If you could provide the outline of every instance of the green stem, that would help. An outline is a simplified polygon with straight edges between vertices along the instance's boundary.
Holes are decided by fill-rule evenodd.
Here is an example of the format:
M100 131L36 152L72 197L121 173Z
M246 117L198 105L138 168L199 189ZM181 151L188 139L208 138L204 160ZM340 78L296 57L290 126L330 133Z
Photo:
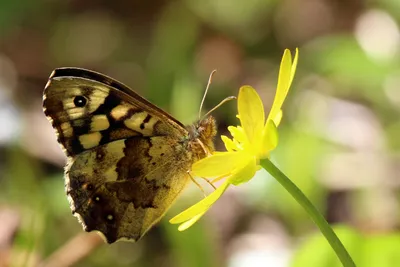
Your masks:
M270 173L295 199L307 212L311 217L327 240L335 252L342 263L344 267L354 267L356 266L354 262L349 254L333 230L325 219L322 215L298 187L283 173L268 159L263 159L260 163L262 167Z

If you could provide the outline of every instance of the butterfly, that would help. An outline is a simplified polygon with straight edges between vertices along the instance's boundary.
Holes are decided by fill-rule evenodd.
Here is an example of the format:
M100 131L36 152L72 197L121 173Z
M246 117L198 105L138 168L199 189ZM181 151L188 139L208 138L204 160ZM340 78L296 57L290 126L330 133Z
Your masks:
M108 244L121 240L137 241L156 223L158 222L190 180L189 171L194 162L209 155L214 149L213 139L216 134L216 124L213 116L208 116L189 126L185 126L166 112L146 100L125 85L105 75L89 70L77 68L59 68L52 72L43 92L43 110L55 130L60 145L67 157L65 169L65 191L73 214L81 223L85 231L97 231L102 234Z

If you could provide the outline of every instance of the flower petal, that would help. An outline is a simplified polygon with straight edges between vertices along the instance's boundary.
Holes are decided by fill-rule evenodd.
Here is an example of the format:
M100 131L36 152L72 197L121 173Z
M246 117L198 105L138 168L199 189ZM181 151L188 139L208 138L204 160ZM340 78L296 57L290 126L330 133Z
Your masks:
M174 217L169 221L172 224L177 224L185 222L193 219L194 221L193 223L187 222L189 226L184 229L186 229L189 227L203 215L216 201L220 198L227 188L228 188L229 184L228 182L225 182L212 193L205 198L194 205L190 207Z
M246 134L248 142L250 142L255 139L257 139L261 135L264 125L265 121L265 117L263 104L260 98L255 89L250 86L242 86L239 91L238 100L238 111L241 124Z
M236 145L231 139L224 135L221 135L221 138L228 152L232 152L238 150L238 147Z
M294 77L296 71L298 59L298 48L296 48L295 56L291 67L291 71L290 78L289 87L290 87Z
M275 117L270 119L271 120L273 120L275 125L276 125L276 126L280 124L283 114L282 109L278 111Z
M193 164L191 172L196 176L201 177L213 177L225 175L229 174L241 164L242 158L242 153L236 152L219 152L198 161Z
M242 166L236 170L235 171L231 176L227 178L227 182L228 182L234 185L238 185L246 182L253 178L257 170L256 157L252 156L248 156L246 162L242 162L243 166Z
M264 130L262 147L262 151L259 156L259 158L264 158L269 156L269 152L276 148L278 141L279 138L277 128L273 120L268 120L265 126Z
M291 82L292 81L297 64L297 49L296 54L295 61L292 69L292 60L290 50L285 49L282 59L280 67L278 80L277 89L273 104L267 120L271 119L274 120L276 126L278 126L280 121L275 121L275 119L280 117L276 115L278 115L289 90Z
M203 212L199 214L198 214L187 221L178 226L178 231L183 231L187 229L193 225L195 223L204 215L206 211L204 212Z
M233 126L228 126L228 131L231 133L232 137L240 143L242 142L246 142L247 140L246 134L243 129L242 127L238 126L237 127Z

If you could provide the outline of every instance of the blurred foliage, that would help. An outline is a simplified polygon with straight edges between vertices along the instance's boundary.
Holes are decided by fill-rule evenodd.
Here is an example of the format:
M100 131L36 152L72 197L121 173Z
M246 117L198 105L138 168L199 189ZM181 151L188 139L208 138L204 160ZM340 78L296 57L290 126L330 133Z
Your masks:
M385 233L369 235L365 235L357 231L347 227L336 227L335 231L345 245L355 261L361 266L371 267L378 266L387 267L398 266L400 262L400 256L397 249L400 247L400 237L398 233ZM301 249L298 250L295 254L292 266L294 267L307 266L325 266L327 267L342 266L331 249L326 246L325 241L320 235L315 235L308 239Z
M75 266L267 266L340 266L331 249L302 209L269 175L262 171L247 184L230 190L197 225L182 234L167 220L201 198L203 194L192 184L159 224L138 243L104 244L94 235L84 233L70 211L64 192L62 169L65 158L57 144L53 130L41 111L42 90L53 68L64 66L83 67L99 71L120 80L188 125L196 119L200 102L210 71L217 69L203 109L203 114L228 95L236 95L241 84L249 84L256 88L267 106L271 104L276 84L278 66L284 48L301 50L298 71L284 108L285 116L280 129L280 143L272 159L306 194L332 224L341 223L337 231L358 265L364 267L400 265L399 221L400 125L400 6L398 0L345 1L255 0L236 2L224 0L130 1L81 1L79 0L0 1L0 266L35 266L44 261L56 260L58 266L70 261ZM237 124L235 103L231 102L215 111L220 134L227 134L226 125ZM217 148L223 149L218 137Z

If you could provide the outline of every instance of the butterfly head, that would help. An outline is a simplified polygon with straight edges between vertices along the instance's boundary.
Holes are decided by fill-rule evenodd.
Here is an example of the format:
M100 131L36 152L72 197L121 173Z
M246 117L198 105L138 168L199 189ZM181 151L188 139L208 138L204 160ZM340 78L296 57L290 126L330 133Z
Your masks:
M212 116L208 116L204 118L195 123L195 124L188 127L189 134L189 138L192 140L198 139L204 146L204 147L207 151L207 153L210 153L214 151L214 144L213 140L217 133L217 130L215 118Z

